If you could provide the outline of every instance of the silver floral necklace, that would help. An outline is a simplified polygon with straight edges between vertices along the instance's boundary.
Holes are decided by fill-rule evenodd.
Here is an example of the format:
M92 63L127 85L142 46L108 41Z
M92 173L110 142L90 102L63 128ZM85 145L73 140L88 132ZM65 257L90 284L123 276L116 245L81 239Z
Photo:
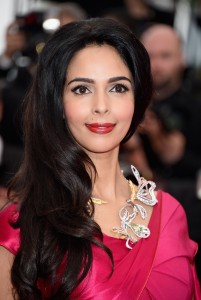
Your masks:
M120 227L113 227L112 231L118 234L118 238L126 240L126 248L132 249L134 245L139 239L143 238L147 238L150 236L150 232L149 228L143 225L133 222L137 215L140 215L143 220L147 218L147 212L145 208L140 204L135 203L135 199L149 206L154 206L158 201L156 198L154 191L156 187L155 183L151 181L147 181L145 178L141 177L137 169L132 165L131 168L134 175L138 183L136 187L130 179L128 182L131 190L131 194L130 198L126 202L126 203L119 211ZM102 204L106 204L107 202L98 198L91 197L91 201L96 204L100 205Z

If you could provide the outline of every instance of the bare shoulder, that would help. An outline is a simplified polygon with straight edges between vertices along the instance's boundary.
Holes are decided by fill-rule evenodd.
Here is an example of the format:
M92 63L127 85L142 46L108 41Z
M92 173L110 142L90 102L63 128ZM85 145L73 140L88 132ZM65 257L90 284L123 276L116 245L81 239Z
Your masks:
M2 246L0 246L0 261L2 258L7 259L11 262L11 266L12 265L14 257L14 255L8 250L4 247Z
M0 210L4 208L2 207L5 207L9 202L7 195L7 189L6 189L2 187L0 187Z
M14 299L12 295L12 289L11 278L10 274L14 258L14 255L5 248L1 246L0 247L0 270L1 268L0 275L0 283L1 281L0 288L0 299L8 300L12 300Z
M5 206L6 208L6 205L10 202L6 199L1 199L0 197L0 210L4 208Z

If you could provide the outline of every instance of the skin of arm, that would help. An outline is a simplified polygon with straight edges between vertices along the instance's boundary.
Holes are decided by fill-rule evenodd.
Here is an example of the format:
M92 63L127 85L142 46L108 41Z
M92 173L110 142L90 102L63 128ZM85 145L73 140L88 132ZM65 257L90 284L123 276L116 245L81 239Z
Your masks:
M4 247L0 246L0 284L0 299L9 300L14 300L14 298L12 294L12 285L11 281L10 274L11 269L14 258L14 255L6 249Z

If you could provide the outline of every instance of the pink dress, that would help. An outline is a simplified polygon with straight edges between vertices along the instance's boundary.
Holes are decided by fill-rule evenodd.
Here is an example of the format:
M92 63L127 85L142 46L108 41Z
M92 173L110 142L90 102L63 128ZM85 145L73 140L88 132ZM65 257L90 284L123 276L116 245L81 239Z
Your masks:
M194 257L197 251L197 244L189 239L186 218L184 211L180 204L172 197L168 194L160 191L158 193L158 203L154 208L149 225L151 233L150 237L146 239L141 239L130 251L125 245L125 241L104 235L103 241L112 251L114 259L114 272L110 277L111 266L111 262L106 253L102 250L95 246L92 246L93 252L93 263L92 268L87 276L73 292L70 299L91 300L170 300L192 300L194 295L194 300L201 300L200 286L196 275L194 263ZM1 212L0 217L0 245L5 247L15 255L19 246L19 230L15 230L9 225L8 218L16 218L15 205L10 205ZM44 298L49 295L50 289L49 282L44 287L41 281L37 284L41 288Z

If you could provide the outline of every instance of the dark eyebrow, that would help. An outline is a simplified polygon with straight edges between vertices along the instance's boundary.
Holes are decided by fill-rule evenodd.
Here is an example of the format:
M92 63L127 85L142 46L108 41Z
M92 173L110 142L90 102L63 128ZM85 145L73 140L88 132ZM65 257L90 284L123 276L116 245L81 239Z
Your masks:
M109 79L109 83L112 83L118 81L124 80L129 81L132 85L132 81L128 78L124 76L116 76L118 77L114 77Z
M71 84L73 82L83 82L90 83L94 83L96 82L92 79L79 77L77 78L75 78L67 83L67 85ZM118 77L114 77L110 78L108 82L111 83L118 81L124 80L128 81L132 84L131 80L128 78L124 76L116 76Z
M94 83L94 80L87 78L77 77L79 78L75 78L67 83L67 85L71 84L73 82L83 82L90 83Z

